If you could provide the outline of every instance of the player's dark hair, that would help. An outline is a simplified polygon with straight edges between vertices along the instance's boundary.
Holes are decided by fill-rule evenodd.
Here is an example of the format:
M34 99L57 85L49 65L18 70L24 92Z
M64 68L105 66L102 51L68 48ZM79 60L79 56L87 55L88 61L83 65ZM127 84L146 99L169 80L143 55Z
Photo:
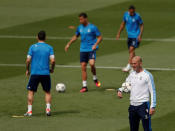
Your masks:
M44 31L40 31L38 34L38 39L41 40L45 40L46 38L46 32Z
M129 9L133 9L134 11L135 7L134 5L130 5L129 8Z
M81 13L80 12L79 17L87 18L88 17L86 13Z

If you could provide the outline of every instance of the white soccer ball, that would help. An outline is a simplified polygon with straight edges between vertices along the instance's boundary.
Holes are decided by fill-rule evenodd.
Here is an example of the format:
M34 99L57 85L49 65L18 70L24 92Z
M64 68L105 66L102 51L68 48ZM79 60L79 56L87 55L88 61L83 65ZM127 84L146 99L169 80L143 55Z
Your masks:
M62 83L58 83L56 86L56 91L60 93L61 93L65 92L66 88L65 84Z
M128 82L124 82L122 85L123 92L128 93L131 91L131 84Z

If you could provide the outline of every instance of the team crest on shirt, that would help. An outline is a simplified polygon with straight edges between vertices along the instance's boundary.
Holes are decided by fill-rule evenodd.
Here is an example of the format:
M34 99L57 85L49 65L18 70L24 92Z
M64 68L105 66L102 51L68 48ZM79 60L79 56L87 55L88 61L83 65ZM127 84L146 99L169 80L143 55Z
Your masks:
M87 33L88 31L88 33L92 31L89 29L88 29Z

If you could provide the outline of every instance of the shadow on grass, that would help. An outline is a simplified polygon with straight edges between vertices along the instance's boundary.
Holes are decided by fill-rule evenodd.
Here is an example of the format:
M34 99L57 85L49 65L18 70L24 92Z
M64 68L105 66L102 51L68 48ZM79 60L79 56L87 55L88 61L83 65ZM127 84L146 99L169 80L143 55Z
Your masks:
M103 86L100 88L96 87L88 88L88 92L100 92L98 91L103 92L108 90L111 91L109 90L114 91L118 88L115 86Z
M77 114L81 112L77 110L65 110L63 111L55 111L51 112L51 116L56 116L68 114ZM45 115L45 112L41 112L43 113L37 113L33 115L35 116L41 116Z

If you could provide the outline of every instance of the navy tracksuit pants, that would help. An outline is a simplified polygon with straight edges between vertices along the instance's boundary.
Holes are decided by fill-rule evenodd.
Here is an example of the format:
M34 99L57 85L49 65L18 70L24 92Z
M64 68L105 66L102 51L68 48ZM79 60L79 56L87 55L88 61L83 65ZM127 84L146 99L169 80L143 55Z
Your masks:
M151 124L151 116L149 115L149 111L150 105L149 107L149 102L147 102L143 103L144 104L138 106L134 106L130 105L129 110L128 108L129 114L130 130L131 131L137 131L139 130L139 126L140 120L142 120L142 124L144 131L152 131Z

